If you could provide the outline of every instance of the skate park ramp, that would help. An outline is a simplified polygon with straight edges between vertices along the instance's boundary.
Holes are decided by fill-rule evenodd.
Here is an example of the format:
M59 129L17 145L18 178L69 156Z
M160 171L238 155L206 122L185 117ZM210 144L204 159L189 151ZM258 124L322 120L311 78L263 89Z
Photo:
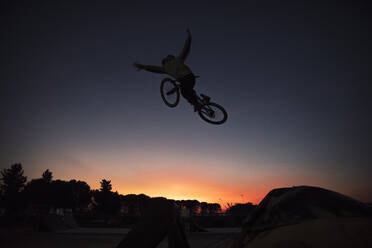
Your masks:
M371 206L336 192L317 187L305 186L299 186L288 188L280 188L270 191L253 212L246 218L241 232L237 239L229 247L237 248L250 247L343 247L372 247L372 210Z

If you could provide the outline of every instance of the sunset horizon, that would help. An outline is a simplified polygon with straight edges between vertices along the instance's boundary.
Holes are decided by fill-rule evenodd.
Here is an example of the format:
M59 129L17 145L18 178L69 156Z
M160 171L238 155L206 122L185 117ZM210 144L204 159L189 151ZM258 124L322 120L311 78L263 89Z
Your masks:
M272 183L256 183L246 184L235 181L234 184L225 184L213 178L207 178L191 171L179 173L175 173L170 170L166 173L137 173L137 177L132 177L129 182L117 175L103 174L105 176L84 176L83 172L78 176L74 176L57 169L67 167L61 165L56 168L52 166L29 173L27 165L20 162L23 166L28 183L34 179L41 178L42 173L47 169L53 173L53 180L59 180L68 181L73 180L86 182L91 188L91 190L100 190L100 183L102 179L110 180L112 185L112 191L117 192L122 195L135 194L144 194L150 197L163 197L173 200L198 200L199 202L218 203L224 212L229 204L247 203L258 204L272 189L308 185L328 189L348 196L360 201L370 203L372 199L367 197L369 192L348 191L347 189L340 186L328 184L324 181L301 183L307 180L295 179L297 180L283 180L283 182ZM172 178L164 182L164 174ZM183 180L177 175L178 174L183 174Z

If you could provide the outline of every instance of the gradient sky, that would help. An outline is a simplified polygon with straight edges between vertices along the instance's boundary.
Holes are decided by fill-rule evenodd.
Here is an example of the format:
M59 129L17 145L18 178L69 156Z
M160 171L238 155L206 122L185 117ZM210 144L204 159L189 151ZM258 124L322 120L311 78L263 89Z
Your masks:
M94 188L98 188L101 178L112 180L113 188L123 194L136 193L179 199L194 199L218 203L250 201L256 203L272 188L299 185L314 185L334 190L364 201L372 201L371 188L372 144L371 91L367 89L371 81L370 3L363 1L121 1L3 1L0 10L1 45L0 92L1 127L0 132L0 168L8 168L12 163L21 162L29 179L39 177L47 168L52 171L55 179L83 179ZM183 99L177 108L171 109L162 102L159 91L160 80L165 76L133 69L132 62L159 65L164 56L181 52L186 36L186 28L190 28L193 36L191 51L186 63L201 78L197 79L196 90L211 96L212 100L224 106L230 115L227 124L215 126L202 121L192 110L191 106Z

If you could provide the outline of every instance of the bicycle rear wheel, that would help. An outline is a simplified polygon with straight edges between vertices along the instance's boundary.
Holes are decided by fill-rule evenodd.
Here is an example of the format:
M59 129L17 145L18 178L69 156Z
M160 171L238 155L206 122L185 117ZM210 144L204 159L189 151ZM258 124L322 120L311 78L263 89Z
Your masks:
M201 118L205 121L209 123L219 125L224 123L225 122L226 122L228 116L226 111L223 107L218 104L211 102L210 103L203 105L198 113Z
M162 80L160 88L161 96L166 105L173 108L177 106L179 102L180 95L178 87L175 82L175 81L170 78L166 78Z

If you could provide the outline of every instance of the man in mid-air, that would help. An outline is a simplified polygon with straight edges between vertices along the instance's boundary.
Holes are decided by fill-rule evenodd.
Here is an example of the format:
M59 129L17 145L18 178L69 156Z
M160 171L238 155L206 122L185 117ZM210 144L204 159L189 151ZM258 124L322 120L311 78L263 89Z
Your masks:
M189 67L184 64L190 50L191 40L191 33L189 29L187 29L188 36L185 42L184 47L182 51L177 57L173 55L169 55L165 57L162 61L162 66L145 65L137 63L134 63L134 66L139 70L143 69L151 72L156 73L167 74L173 77L179 82L181 83L181 93L184 98L190 103L194 106L194 111L197 111L200 107L197 101L196 93L194 89L195 83L195 77Z

